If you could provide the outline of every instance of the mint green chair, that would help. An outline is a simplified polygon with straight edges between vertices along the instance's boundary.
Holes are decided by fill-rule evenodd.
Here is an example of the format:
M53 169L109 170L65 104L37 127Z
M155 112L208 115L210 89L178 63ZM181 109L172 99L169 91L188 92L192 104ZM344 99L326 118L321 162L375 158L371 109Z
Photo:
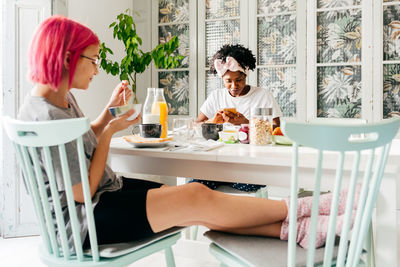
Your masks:
M369 233L371 233L371 217L384 172L392 140L400 128L400 119L389 119L378 123L362 125L309 123L291 122L283 122L283 133L293 141L293 149L290 203L297 203L299 156L299 145L316 149L315 166L314 189L309 242L309 249L305 250L296 244L297 205L291 205L290 209L289 236L288 242L273 238L240 236L210 231L204 234L213 241L210 247L210 252L222 262L221 266L344 266L351 267L369 265L373 265L373 251ZM336 165L331 162L337 159L336 171L333 183L333 198L326 243L323 248L315 249L316 230L321 181L324 174L323 165L327 164L332 168ZM342 231L339 237L335 236L335 230L338 207L338 203L343 177L348 177L348 192ZM351 216L357 183L362 183L354 224L351 229ZM368 254L365 261L361 260L361 255L365 250ZM351 167L351 171L345 170L344 165ZM362 154L363 160L360 164Z
M39 248L40 258L46 265L54 266L125 266L135 261L160 250L165 250L167 266L175 266L173 253L171 247L180 237L180 228L175 228L162 232L151 238L142 241L107 245L98 245L89 186L87 169L82 137L90 128L89 120L86 118L33 122L21 121L4 116L3 123L6 133L14 144L15 150L23 175L25 184L32 199L40 228L43 243ZM83 251L78 222L72 190L68 165L68 156L65 151L65 144L72 141L76 141L79 160L80 172L84 194L84 198L90 241L90 249ZM68 243L66 229L60 203L60 199L53 168L50 150L53 146L57 146L60 156L69 212L75 250L71 249ZM50 181L44 181L43 172L47 173ZM53 205L48 202L49 193L53 200ZM50 189L47 193L45 183L49 183ZM60 242L57 239L56 228L58 229Z

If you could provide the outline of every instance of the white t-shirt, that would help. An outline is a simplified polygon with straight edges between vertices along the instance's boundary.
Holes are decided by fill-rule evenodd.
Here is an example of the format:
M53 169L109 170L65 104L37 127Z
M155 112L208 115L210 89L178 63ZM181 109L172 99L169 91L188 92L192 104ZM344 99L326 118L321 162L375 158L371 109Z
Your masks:
M201 105L200 111L208 118L213 118L217 112L225 108L235 108L248 119L250 119L250 109L256 107L273 108L273 118L278 117L282 117L282 112L278 104L272 94L266 89L258 87L250 86L249 92L245 95L237 97L232 97L229 92L226 88L214 90L208 97L202 106Z

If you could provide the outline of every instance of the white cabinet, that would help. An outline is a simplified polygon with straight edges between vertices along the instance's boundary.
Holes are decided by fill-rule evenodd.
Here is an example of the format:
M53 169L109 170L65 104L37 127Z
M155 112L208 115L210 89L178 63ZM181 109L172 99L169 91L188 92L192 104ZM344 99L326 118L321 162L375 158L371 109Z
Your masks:
M190 55L194 52L197 57L197 64L192 67L192 56L190 56L190 69L195 68L197 72L197 83L191 83L189 88L197 87L197 101L196 112L212 90L223 87L220 78L209 73L208 63L212 55L224 44L234 44L239 43L250 48L257 58L257 68L248 76L248 83L268 88L277 100L280 105L285 117L296 117L301 120L352 119L367 121L377 121L388 117L391 112L400 110L400 24L400 2L384 0L344 0L336 1L314 0L307 1L293 0L197 0L197 6L191 5L189 0L155 0L157 17L152 26L154 39L162 35L159 26L167 22L161 21L166 13L176 16L182 3L189 3L190 20L197 20L188 24L191 31L197 26L197 35L190 35ZM189 100L191 108L196 96L190 94ZM154 86L164 86L160 82ZM153 79L160 81L160 76ZM173 95L170 101L175 101Z

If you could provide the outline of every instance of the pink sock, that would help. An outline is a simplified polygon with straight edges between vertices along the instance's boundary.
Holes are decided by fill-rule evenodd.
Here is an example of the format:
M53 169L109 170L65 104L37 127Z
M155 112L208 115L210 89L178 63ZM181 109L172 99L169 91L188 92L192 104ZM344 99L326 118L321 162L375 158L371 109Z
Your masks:
M297 231L296 242L302 247L306 249L308 248L309 238L309 230L311 221L311 217L303 217L298 219L297 226ZM329 216L325 215L318 215L317 225L316 248L323 246L325 244L329 223ZM289 226L288 222L284 221L281 228L280 239L283 240L288 240L288 236ZM344 215L342 215L337 217L336 222L336 232L335 230L336 235L340 235L342 229L343 223ZM355 217L355 212L353 212L351 226L353 225Z
M311 217L312 203L313 198L311 195L310 197L298 198L297 203L297 218L306 217ZM318 215L330 215L331 202L333 197L332 193L328 193L320 195L319 203L318 208ZM338 215L342 215L345 211L346 202L348 191L347 189L342 189L339 198ZM356 188L355 196L353 204L353 210L357 209L358 200L361 188L361 184L358 184ZM288 212L287 218L284 220L288 222L289 218L289 203L290 199L286 197L285 201L287 206Z

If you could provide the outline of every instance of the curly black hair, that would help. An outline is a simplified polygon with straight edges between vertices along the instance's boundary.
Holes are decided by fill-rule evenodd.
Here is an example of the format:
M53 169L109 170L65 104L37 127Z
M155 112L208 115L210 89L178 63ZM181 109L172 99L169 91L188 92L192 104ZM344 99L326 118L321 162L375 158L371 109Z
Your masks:
M256 59L252 52L247 48L239 44L234 45L230 45L229 44L225 45L214 54L210 61L210 69L211 73L216 74L217 72L214 66L214 61L217 59L222 59L224 63L227 57L229 56L235 58L239 65L244 69L248 67L250 71L251 70L254 70L256 66Z

